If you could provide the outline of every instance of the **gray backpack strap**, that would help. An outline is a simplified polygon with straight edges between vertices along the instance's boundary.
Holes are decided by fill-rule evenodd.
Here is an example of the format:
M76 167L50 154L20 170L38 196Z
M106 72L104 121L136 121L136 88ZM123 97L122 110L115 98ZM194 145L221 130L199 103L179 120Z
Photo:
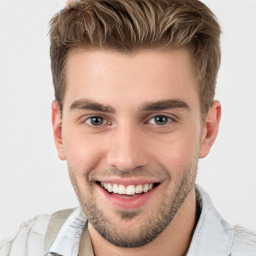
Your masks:
M45 254L46 256L50 247L53 243L57 236L62 226L68 217L76 208L72 209L69 209L63 210L56 212L51 216L48 227L47 229L44 244Z

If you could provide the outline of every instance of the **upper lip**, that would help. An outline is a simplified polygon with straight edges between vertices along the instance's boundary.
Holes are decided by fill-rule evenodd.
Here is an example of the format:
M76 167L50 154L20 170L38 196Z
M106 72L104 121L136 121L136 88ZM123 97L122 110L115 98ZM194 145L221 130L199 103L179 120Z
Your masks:
M155 179L149 178L131 178L127 179L119 178L104 178L97 180L99 182L115 184L128 186L129 185L139 185L148 184L161 183L161 182Z

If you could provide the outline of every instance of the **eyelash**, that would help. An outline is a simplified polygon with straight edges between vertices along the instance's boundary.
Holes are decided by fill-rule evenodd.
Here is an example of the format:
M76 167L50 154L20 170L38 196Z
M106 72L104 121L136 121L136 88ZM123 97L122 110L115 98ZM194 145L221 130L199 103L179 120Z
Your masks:
M167 125L172 122L174 122L177 120L173 120L175 119L165 115L156 115L152 117L146 122L153 125L162 126L163 126ZM156 122L156 118L168 119L165 121L168 121L164 124L154 124L150 123L151 120L155 120Z
M94 115L96 116L91 116L86 118L83 122L84 123L85 123L92 127L101 127L106 124L110 125L112 123L108 121L107 120L105 117ZM91 122L93 118L103 119L101 120L103 120L103 124L97 125L88 124L88 123L86 122L91 120Z
M168 125L169 123L176 122L176 119L172 117L165 115L153 115L149 120L145 122L145 124L149 124L159 126L159 127ZM96 116L90 116L85 119L82 123L86 123L88 126L93 127L101 127L105 125L111 125L111 122L109 121L104 117L99 115L100 116L94 115ZM162 118L167 119L167 122L164 124L154 124L149 121L156 119L157 118ZM104 123L97 125L93 125L92 123L92 119L95 118L102 119L102 122ZM87 122L91 121L90 122L90 123Z

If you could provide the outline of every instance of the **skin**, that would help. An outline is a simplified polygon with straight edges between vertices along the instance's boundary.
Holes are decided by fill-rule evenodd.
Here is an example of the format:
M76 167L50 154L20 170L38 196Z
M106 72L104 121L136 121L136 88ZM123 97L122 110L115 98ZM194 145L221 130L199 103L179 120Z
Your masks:
M55 142L59 158L67 161L70 177L82 208L89 219L89 231L95 255L152 255L152 251L157 255L183 255L189 247L195 225L196 213L195 192L194 188L198 159L207 156L216 138L221 114L221 107L219 101L214 101L208 113L202 121L196 75L190 52L185 48L162 51L154 50L141 50L128 54L123 54L108 50L94 50L74 49L69 54L66 66L66 76L67 86L64 99L62 116L57 102L52 102L52 119ZM124 209L115 205L105 197L96 181L114 181L120 183L128 183L150 181L160 183L148 199L139 207L132 209ZM115 240L133 242L137 241L150 231L151 223L157 219L156 226L164 222L164 227L149 243L133 248L124 248L103 237L97 224L102 221L103 229ZM91 116L98 116L103 123L97 126L92 121ZM159 123L155 121L158 116L165 117L165 122ZM93 215L100 215L99 219L94 223Z

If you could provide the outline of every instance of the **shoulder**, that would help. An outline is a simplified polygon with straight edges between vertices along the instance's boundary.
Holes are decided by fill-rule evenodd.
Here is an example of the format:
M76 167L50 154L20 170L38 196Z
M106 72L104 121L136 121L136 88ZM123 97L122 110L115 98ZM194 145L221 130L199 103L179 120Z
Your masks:
M0 241L0 255L3 256L8 256L11 252L12 254L13 255L18 255L25 256L28 242L32 240L36 241L39 247L43 240L51 215L39 215L25 222L20 226L18 231L14 238L10 240L6 240Z
M43 214L45 215L39 215L34 218L29 220L25 222L20 226L18 231L14 238L10 240L6 240L0 241L0 256L7 256L11 255L18 256L25 256L44 255L45 239L46 234L49 233L49 224L52 222L59 223L60 226L62 222L64 222L66 217L71 213L73 209L59 211L49 215Z
M233 250L232 256L241 256L239 255L248 256L256 256L256 232L253 231L237 225L238 226L234 226L234 233Z

